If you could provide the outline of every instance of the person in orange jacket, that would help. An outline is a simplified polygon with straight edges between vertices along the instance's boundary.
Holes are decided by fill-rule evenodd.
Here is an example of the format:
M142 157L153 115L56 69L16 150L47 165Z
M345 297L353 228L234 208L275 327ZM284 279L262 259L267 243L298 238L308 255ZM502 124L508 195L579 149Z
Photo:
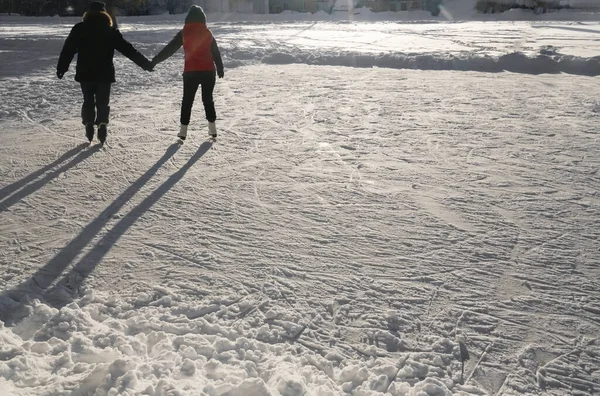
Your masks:
M177 136L184 141L187 136L187 131L190 121L192 108L197 90L201 85L201 92L206 118L208 122L208 135L214 139L217 135L215 122L217 117L213 99L213 93L216 81L216 76L223 79L224 73L222 58L216 41L211 32L206 25L206 15L201 7L192 4L186 17L184 26L166 46L152 59L152 64L155 65L167 59L183 46L185 58L183 77L183 98L181 108L181 128Z

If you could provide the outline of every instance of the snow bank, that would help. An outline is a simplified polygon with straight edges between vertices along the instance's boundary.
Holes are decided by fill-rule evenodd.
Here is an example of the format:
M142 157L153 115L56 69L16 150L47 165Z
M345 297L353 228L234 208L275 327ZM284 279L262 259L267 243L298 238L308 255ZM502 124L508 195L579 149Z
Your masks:
M202 307L186 302L184 297L169 289L158 287L147 293L124 299L88 292L83 298L58 310L36 300L26 307L29 311L28 317L11 329L0 323L0 389L3 395L30 395L61 394L77 386L77 394L118 395L217 395L259 396L272 395L298 396L305 395L373 395L388 391L391 395L426 394L449 395L459 380L457 345L446 339L432 339L432 351L385 357L385 351L372 346L363 353L383 356L376 359L347 359L347 350L332 348L323 356L305 344L294 342L301 327L293 312L273 312L266 324L259 326L250 319L239 320L240 314L248 309L238 297L209 301Z
M539 44L536 54L535 36L529 37L528 54L514 50L523 44L512 38L497 46L495 53L483 50L488 39L486 28L506 29L513 38L532 29L527 22L514 26L500 22L491 27L484 23L450 23L441 25L415 24L405 28L395 24L334 22L311 25L299 23L273 23L217 24L212 28L219 39L225 65L229 69L261 63L273 65L298 64L371 68L375 67L401 69L472 71L495 73L505 71L530 74L563 73L590 76L600 75L600 56L588 57L562 53L570 50L568 39L590 42L587 55L596 54L589 38L579 38L585 33L560 25L542 25L533 31L544 40L544 35L556 31L565 36L552 40L555 46ZM3 59L0 69L0 79L34 72L53 74L53 68L70 25L42 25L33 27L20 25L0 35L0 49ZM158 53L181 25L177 22L157 24L123 24L126 36L147 56ZM180 65L166 66L181 58L175 56L159 68L169 67L173 70L180 70ZM585 26L583 30L600 33L596 26ZM36 62L30 62L32 52L39 55Z
M586 58L571 56L541 54L533 58L518 52L495 57L488 56L442 54L413 54L391 53L374 54L354 53L326 53L316 54L312 52L274 50L258 58L265 64L284 64L303 63L311 65L318 65L360 67L379 67L399 69L475 71L495 73L505 71L530 74L542 74L565 73L590 76L600 75L600 57ZM227 52L227 67L233 67L249 63L245 50L236 54L236 50Z

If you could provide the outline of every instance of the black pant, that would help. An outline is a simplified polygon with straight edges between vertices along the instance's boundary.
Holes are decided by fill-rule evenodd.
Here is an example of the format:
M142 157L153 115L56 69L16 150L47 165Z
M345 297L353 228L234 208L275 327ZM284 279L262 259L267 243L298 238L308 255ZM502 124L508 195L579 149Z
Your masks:
M199 86L201 86L202 101L205 109L206 119L210 122L215 122L216 118L216 113L213 99L213 95L216 79L216 75L215 71L199 71L195 72L188 72L184 73L183 80L184 81L183 96L181 111L181 118L180 120L182 125L189 125L193 103Z
M97 125L101 123L108 123L110 110L109 103L110 97L111 83L81 82L81 86L83 94L84 100L81 111L81 115L83 124L94 123Z

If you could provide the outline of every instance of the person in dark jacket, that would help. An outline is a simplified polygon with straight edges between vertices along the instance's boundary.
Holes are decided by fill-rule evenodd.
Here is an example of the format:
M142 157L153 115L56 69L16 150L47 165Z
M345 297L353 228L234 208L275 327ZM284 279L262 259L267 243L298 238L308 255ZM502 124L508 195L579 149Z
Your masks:
M67 71L74 55L78 53L75 78L81 85L84 100L81 111L82 122L85 126L86 136L91 143L94 136L94 124L98 126L98 139L102 144L106 140L110 109L109 105L111 84L115 82L115 71L113 60L115 49L120 52L145 70L152 71L152 63L131 45L113 25L112 19L106 11L105 4L101 2L95 1L90 4L89 10L83 15L83 22L77 23L72 29L63 46L57 65L57 76L60 80Z
M192 108L197 90L201 85L201 94L208 126L209 136L215 138L217 134L215 122L217 117L213 99L213 93L216 81L216 75L223 79L224 73L222 58L216 40L206 25L206 15L201 7L192 4L186 17L184 26L167 45L152 60L153 66L167 59L183 46L185 59L183 77L183 98L181 108L181 128L178 137L183 140L187 137L187 131L190 121Z

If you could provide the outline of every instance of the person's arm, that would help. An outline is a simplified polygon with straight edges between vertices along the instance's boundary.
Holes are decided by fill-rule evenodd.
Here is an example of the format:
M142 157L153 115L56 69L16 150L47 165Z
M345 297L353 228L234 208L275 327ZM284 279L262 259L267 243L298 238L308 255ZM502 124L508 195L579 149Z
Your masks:
M63 75L67 72L75 54L78 52L79 36L79 25L75 25L72 29L67 38L65 42L61 51L57 65L57 74L58 78L62 79Z
M211 48L213 59L214 62L217 70L217 74L219 78L223 78L224 76L224 69L222 59L219 48L216 41L213 36L211 47Z
M164 61L170 57L176 52L183 46L183 32L180 30L170 42L152 59L153 66L157 64Z
M115 41L115 48L121 53L135 63L144 70L151 71L153 66L149 60L142 54L134 48L132 44L125 40L121 33L115 29L114 31L116 36Z

